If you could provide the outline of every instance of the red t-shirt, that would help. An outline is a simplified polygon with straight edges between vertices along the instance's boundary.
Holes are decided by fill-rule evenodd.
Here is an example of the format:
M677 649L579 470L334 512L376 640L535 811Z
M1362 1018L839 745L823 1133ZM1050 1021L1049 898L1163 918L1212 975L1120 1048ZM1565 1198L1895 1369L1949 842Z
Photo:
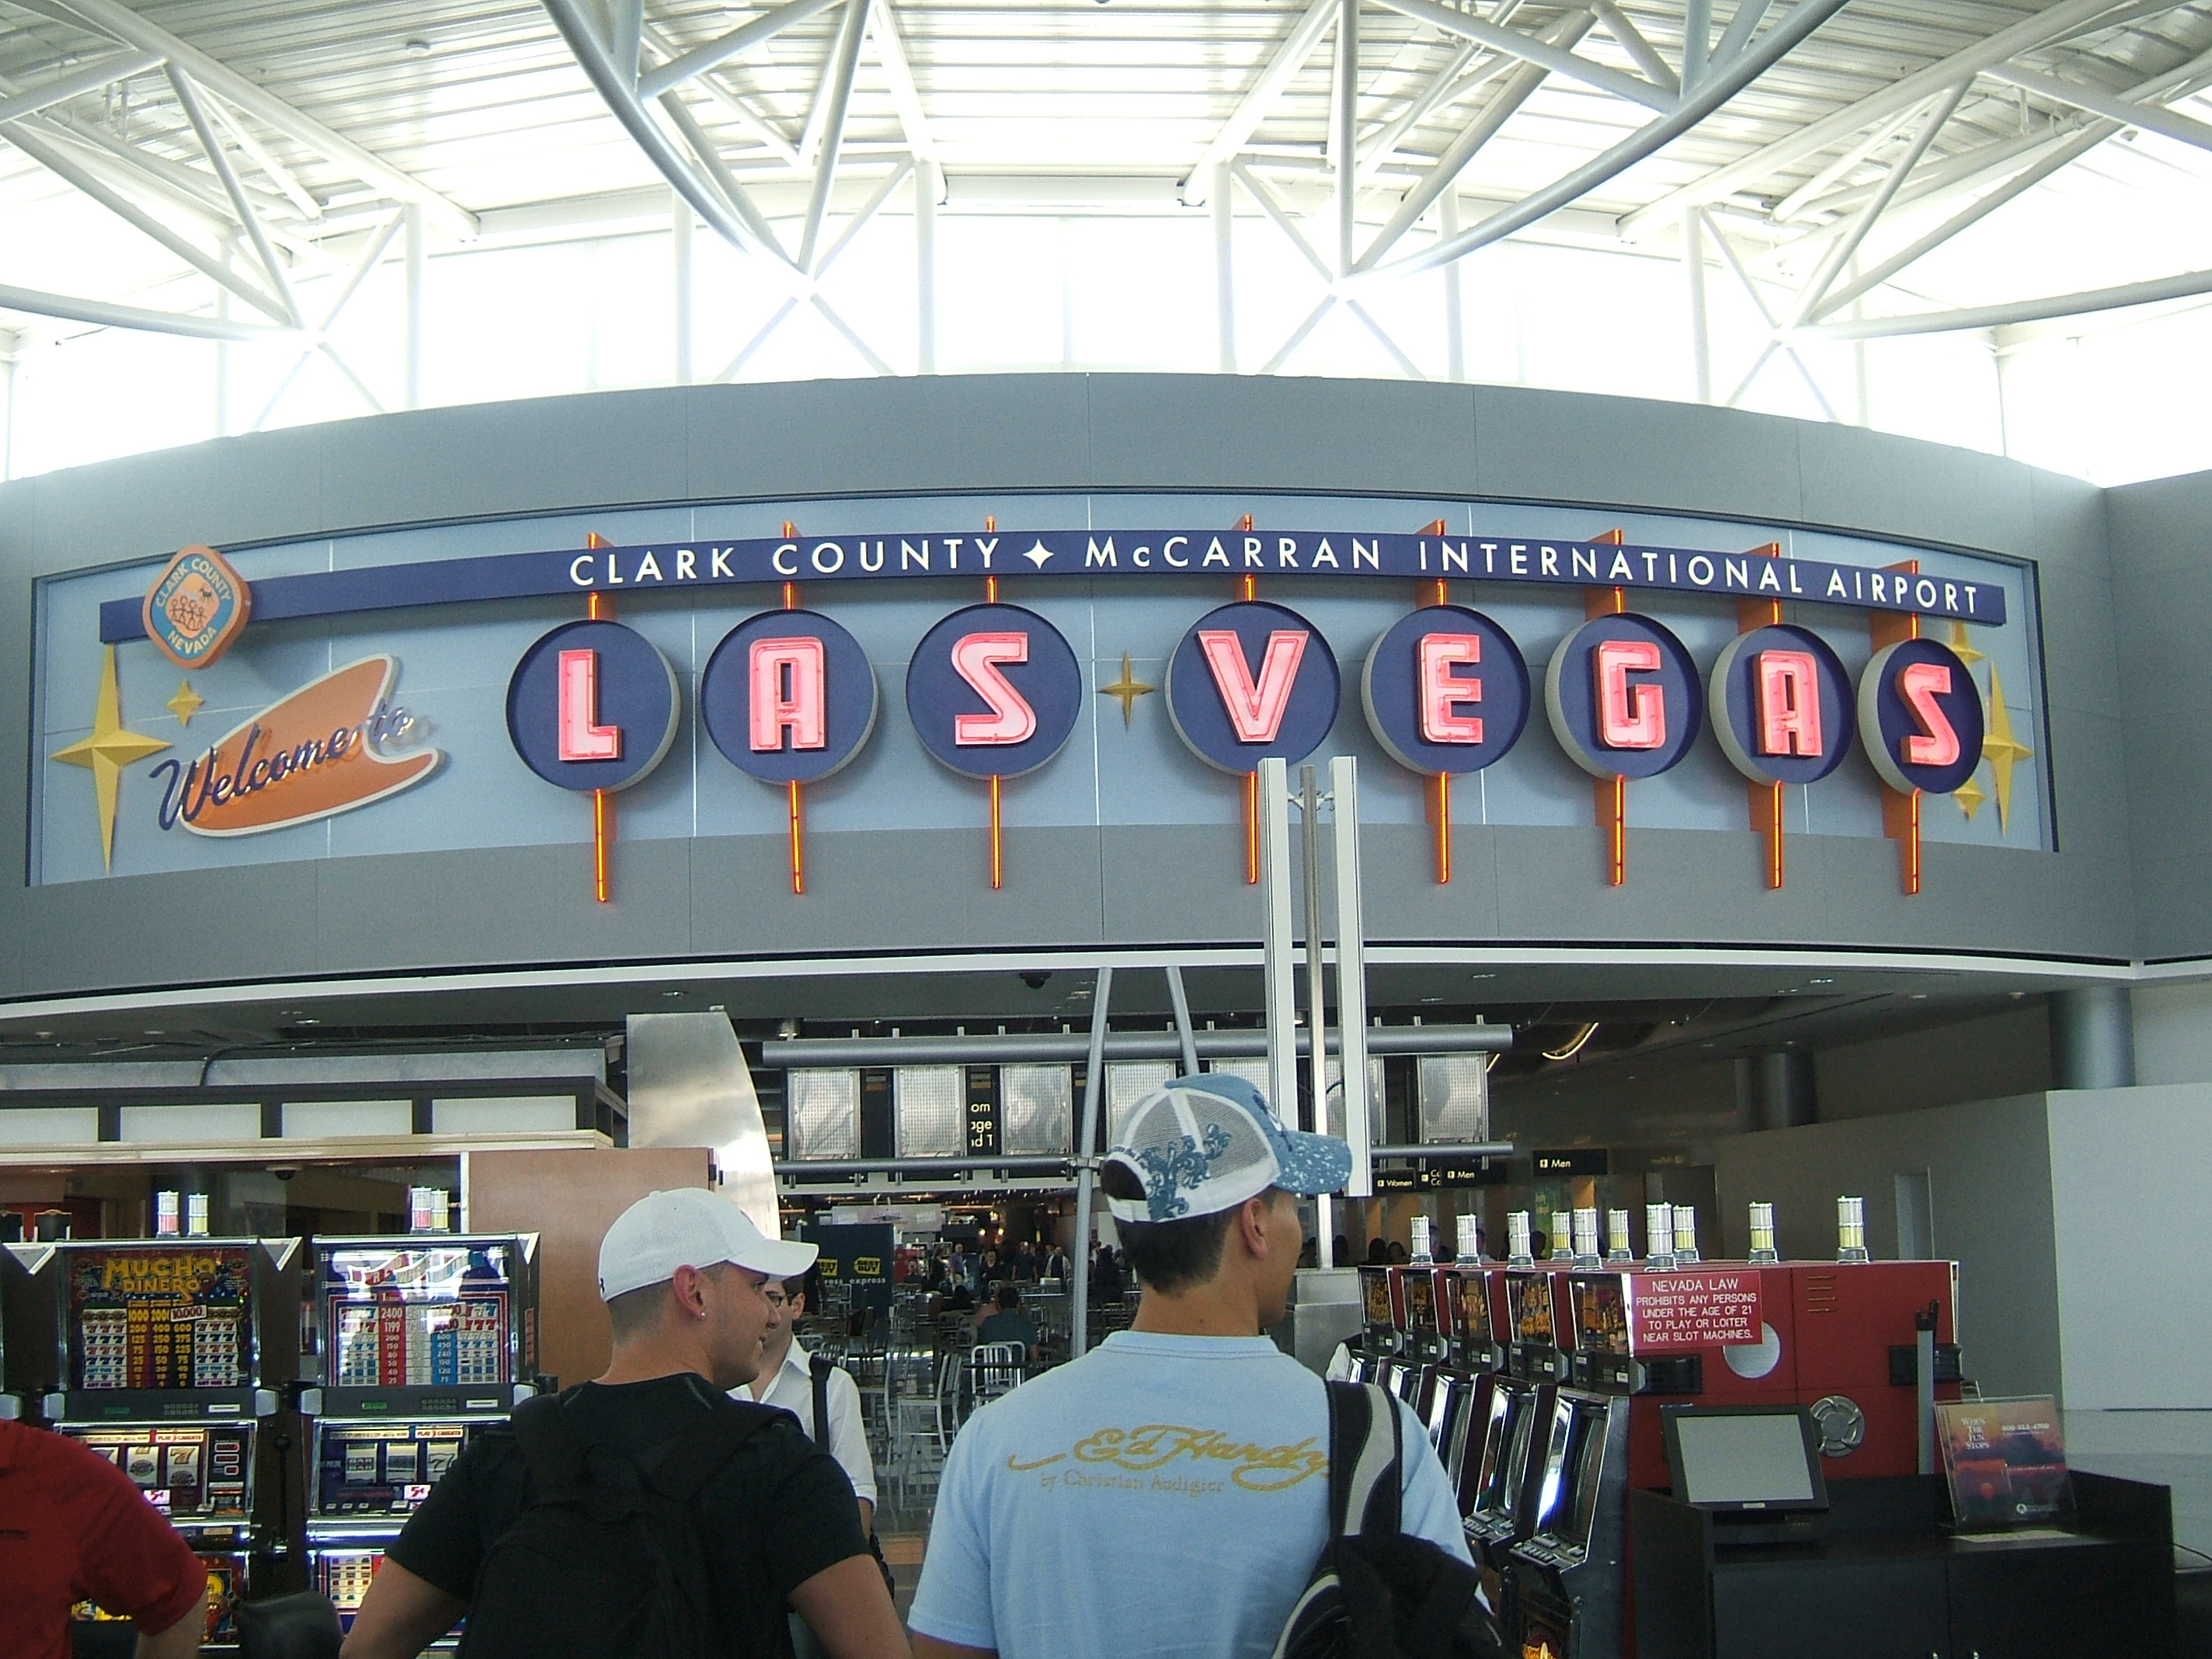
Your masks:
M0 1653L10 1659L68 1659L70 1608L82 1599L134 1620L143 1632L157 1633L174 1625L206 1596L206 1569L167 1520L151 1506L125 1473L106 1459L63 1435L0 1419Z

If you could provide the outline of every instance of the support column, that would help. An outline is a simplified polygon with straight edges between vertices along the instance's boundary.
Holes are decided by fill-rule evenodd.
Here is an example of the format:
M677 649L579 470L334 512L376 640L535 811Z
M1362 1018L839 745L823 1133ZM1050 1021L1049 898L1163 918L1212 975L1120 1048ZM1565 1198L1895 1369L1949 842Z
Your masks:
M936 327L936 210L944 188L941 166L933 160L923 159L916 162L914 184L916 246L917 319L917 374L937 373Z
M422 295L426 252L423 210L419 204L410 203L403 209L404 267L404 408L412 410L421 407Z
M1216 287L1216 308L1218 372L1224 374L1237 373L1237 363L1233 268L1233 201L1231 168L1225 162L1212 168L1208 202L1212 233Z
M1703 219L1695 207L1684 213L1681 241L1689 313L1693 398L1700 404L1712 402L1711 367L1708 306L1705 284L1705 255Z
M689 202L672 188L672 252L673 272L674 339L674 380L678 385L690 385L694 379L693 342L694 272L693 249L694 212Z
M1350 273L1353 264L1356 236L1358 70L1359 49L1358 0L1340 0L1334 65L1331 134L1337 241L1335 268L1340 275Z
M1454 260L1443 267L1447 378L1455 383L1466 380L1462 282L1463 260ZM1446 189L1438 204L1441 239L1449 243L1461 229L1456 187Z
M1793 1048L1762 1052L1741 1057L1737 1062L1737 1086L1740 1127L1746 1133L1801 1127L1818 1121L1815 1065L1812 1053Z
M2111 984L2051 993L2049 1000L2050 1035L2053 1087L2064 1090L2127 1088L2136 1085L2131 993L2126 986Z
M15 428L15 379L21 333L0 331L0 483L13 478L13 441Z

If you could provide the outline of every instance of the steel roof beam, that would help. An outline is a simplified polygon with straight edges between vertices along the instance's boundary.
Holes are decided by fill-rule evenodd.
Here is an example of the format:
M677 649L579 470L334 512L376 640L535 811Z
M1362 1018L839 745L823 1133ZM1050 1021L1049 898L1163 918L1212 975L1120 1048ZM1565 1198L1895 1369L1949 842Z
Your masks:
M1867 202L1845 233L1835 240L1802 290L1790 326L1802 326L1890 203L1910 173L1923 156L1939 131L1954 113L1968 88L1966 82L1954 87L1932 110L1905 154L1891 167L1880 188Z
M1404 109L1368 142L1359 163L1358 176L1363 184L1369 183L1390 160L1400 143L1431 113L1493 80L1515 61L1498 54L1486 54L1472 42L1463 42L1448 64L1433 75L1426 85L1409 99ZM1474 74L1466 73L1479 58L1486 60Z
M169 334L200 339L240 343L296 339L302 337L295 329L218 319L191 316L9 286L0 286L0 308L94 325Z
M1591 9L1601 27L1643 71L1645 77L1662 89L1678 96L1683 86L1681 77L1612 0L1594 0Z
M1767 342L1723 405L1733 408L1778 349L1789 357L1815 402L1830 421L1837 420L1836 414L1796 347L1778 332ZM1753 305L1771 330L1778 329L1777 319L1727 238L1702 209L1691 210L1686 219L1693 216L1714 242Z
M877 0L870 12L870 30L909 150L917 165L935 160L936 152L890 0Z
M835 180L869 6L869 0L847 0L817 107L822 110L814 179L804 224L797 264L811 277L817 274L816 258L823 225Z
M89 25L143 51L156 53L208 90L398 200L417 204L435 216L450 233L471 240L476 234L476 217L447 198L310 117L197 48L114 0L15 0L39 14Z
M1686 209L1706 204L1764 180L1775 173L1857 135L1869 125L1918 105L1948 87L2080 28L2086 22L2116 9L2115 0L2063 0L2008 27L1703 176L1621 217L1621 234L1632 237L1648 225L1674 226ZM1778 27L1788 27L1799 14L1795 11Z
M2011 85L2036 96L2069 106L2201 149L2212 149L2212 126L2158 105L2013 65L2001 65L1984 72L1990 78Z
M1940 332L1977 331L2212 294L2212 270L2190 272L2141 283L2040 299L1908 316L1818 324L1796 331L1796 337L1850 341Z
M131 51L59 76L36 87L0 99L0 125L19 120L137 74L160 67L164 59L158 52Z
M1844 4L1848 0L1800 0L1800 3L1747 51L1719 68L1671 112L1637 131L1595 158L1507 210L1486 218L1471 229L1392 264L1369 268L1365 277L1411 275L1437 268L1501 240L1573 202L1666 145L1719 108L1801 43ZM1399 6L1414 0L1393 0Z
M787 3L765 13L728 34L675 57L668 62L640 76L635 84L640 100L654 98L764 43L793 27L807 21L836 3L839 0L787 0Z
M1313 0L1275 50L1264 69L1183 179L1181 186L1182 198L1188 205L1201 205L1217 167L1231 162L1311 55L1321 37L1337 14L1338 0Z
M764 241L722 195L687 164L640 101L632 86L623 82L578 0L542 0L544 6L579 64L605 103L672 187L690 202L703 221L741 252L758 254L786 270L794 270L790 260L773 238Z
M287 307L166 225L70 158L62 155L41 138L34 137L19 124L10 133L10 141L37 161L160 245L288 330L296 325Z
M1616 70L1556 47L1543 40L1506 28L1429 0L1376 0L1387 9L1450 34L1457 35L1663 113L1675 111L1680 101L1677 94L1642 78Z
M251 131L244 118L210 94L204 100L207 107L272 185L296 208L304 220L315 222L324 217L321 205L312 198L290 171L280 163Z
M293 327L304 329L305 320L291 288L289 275L242 188L223 147L210 123L187 77L173 64L167 66L167 76L204 151L228 197L231 205Z
M1522 63L1404 199L1360 259L1362 269L1376 264L1455 182L1475 155L1549 77L1550 71L1538 65ZM1571 48L1595 23L1591 11L1571 12L1551 31L1556 43Z

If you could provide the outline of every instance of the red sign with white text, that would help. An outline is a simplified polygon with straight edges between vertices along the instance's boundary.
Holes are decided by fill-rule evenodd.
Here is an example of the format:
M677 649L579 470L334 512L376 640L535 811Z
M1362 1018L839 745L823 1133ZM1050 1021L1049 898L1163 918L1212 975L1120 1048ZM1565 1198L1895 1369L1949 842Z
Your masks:
M1762 1340L1763 1310L1761 1276L1754 1268L1632 1274L1631 1280L1631 1324L1633 1352L1639 1353L1690 1351L1724 1345L1756 1345Z

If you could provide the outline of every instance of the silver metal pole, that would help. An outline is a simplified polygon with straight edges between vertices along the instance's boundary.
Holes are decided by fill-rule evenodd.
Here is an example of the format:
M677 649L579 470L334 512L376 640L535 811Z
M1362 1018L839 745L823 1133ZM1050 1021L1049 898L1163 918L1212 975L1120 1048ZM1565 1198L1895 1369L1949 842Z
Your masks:
M1455 262L1444 268L1444 307L1448 378L1455 382L1466 380L1462 262ZM1439 235L1447 241L1458 234L1460 228L1456 185L1445 191L1439 200Z
M423 281L426 253L423 209L419 203L409 202L403 209L404 233L404 407L411 410L421 407L421 386Z
M689 385L693 381L694 282L693 234L695 216L688 200L672 188L671 196L674 319L674 379L678 385Z
M941 165L930 158L916 160L915 193L917 301L917 373L936 373L936 210L944 187Z
M1337 241L1336 270L1341 275L1352 272L1355 255L1358 145L1357 109L1359 43L1358 0L1341 0L1334 53L1331 137L1333 141Z
M1297 1054L1286 763L1279 757L1263 758L1257 769L1262 909L1262 945L1270 1103L1278 1114L1297 1118Z
M1233 202L1231 176L1227 162L1214 167L1208 189L1208 202L1212 231L1216 289L1216 310L1218 372L1233 374L1237 369L1233 268Z
M1314 1055L1310 1062L1308 1127L1315 1133L1328 1133L1325 984L1319 823L1321 800L1316 769L1310 763L1300 767L1301 848L1304 863L1305 943L1309 1030L1322 1043L1322 1052ZM1316 1262L1325 1266L1333 1233L1332 1200L1325 1194L1316 1198Z
M1693 207L1683 215L1681 240L1689 315L1693 394L1697 402L1708 404L1712 401L1711 362L1709 333L1709 314L1705 283L1705 253L1701 212Z
M1356 757L1339 755L1330 760L1334 842L1338 1021L1341 1054L1345 1133L1352 1154L1352 1175L1345 1190L1346 1197L1364 1199L1372 1195L1372 1103L1369 1092L1363 897Z
M1186 990L1179 965L1170 964L1165 969L1179 1042L1182 1070L1185 1076L1197 1076L1200 1072L1199 1058Z
M1090 1245L1097 1164L1096 1147L1098 1111L1103 1085L1104 1049L1114 969L1103 966L1097 971L1092 1024L1078 1148L1077 1223L1073 1256L1073 1280L1072 1299L1071 1358L1080 1358L1087 1346Z

